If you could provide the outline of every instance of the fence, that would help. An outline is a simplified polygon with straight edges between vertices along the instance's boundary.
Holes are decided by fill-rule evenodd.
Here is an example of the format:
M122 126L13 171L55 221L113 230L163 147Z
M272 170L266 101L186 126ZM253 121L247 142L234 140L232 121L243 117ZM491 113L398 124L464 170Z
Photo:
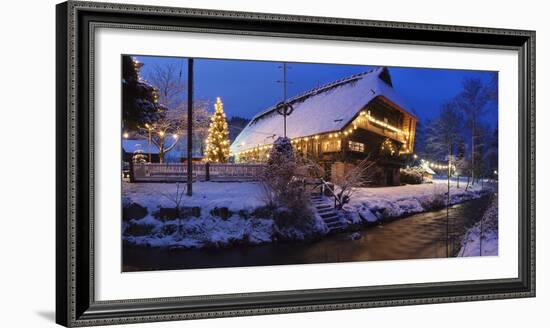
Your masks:
M194 181L252 181L256 180L264 166L263 164L225 164L203 163L192 163L192 175ZM130 169L131 182L186 182L188 177L187 172L187 163L133 163Z

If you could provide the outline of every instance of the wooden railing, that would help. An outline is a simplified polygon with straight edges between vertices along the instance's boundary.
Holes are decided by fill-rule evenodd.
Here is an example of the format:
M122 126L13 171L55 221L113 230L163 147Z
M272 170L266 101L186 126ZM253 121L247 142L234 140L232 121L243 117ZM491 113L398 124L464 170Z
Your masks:
M314 183L314 188L313 186L312 192L319 188L319 191L321 195L325 196L332 197L334 202L334 208L342 208L344 204L343 204L341 199L340 198L336 193L335 189L333 185L322 178L318 178L317 183Z
M226 164L204 163L193 163L192 168L193 181L256 181L264 166L263 164ZM131 181L136 182L183 182L187 181L187 163L133 163L131 167Z

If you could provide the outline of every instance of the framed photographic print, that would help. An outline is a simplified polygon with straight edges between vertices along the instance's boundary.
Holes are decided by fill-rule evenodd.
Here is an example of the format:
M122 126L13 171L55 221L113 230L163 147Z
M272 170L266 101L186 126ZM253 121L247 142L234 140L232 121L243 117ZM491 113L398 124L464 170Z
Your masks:
M57 323L67 326L82 326L480 300L535 296L535 31L388 22L70 1L57 5Z

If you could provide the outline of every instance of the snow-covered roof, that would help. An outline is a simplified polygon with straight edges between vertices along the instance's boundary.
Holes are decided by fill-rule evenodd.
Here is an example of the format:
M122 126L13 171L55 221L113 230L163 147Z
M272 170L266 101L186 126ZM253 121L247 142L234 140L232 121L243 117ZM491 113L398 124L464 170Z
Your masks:
M137 151L142 152L148 154L159 154L159 149L153 144L149 145L147 140L141 139L123 139L122 142L122 147L125 153L133 153Z
M431 175L435 175L436 173L428 166L424 164L425 165L421 165L421 168L423 168L425 172Z
M287 117L287 137L292 138L309 136L341 130L346 127L357 114L369 103L378 96L382 96L394 104L401 110L414 117L410 112L408 106L397 94L393 88L388 69L381 67L332 82L306 92L288 100L294 109L293 113ZM256 115L237 137L231 146L230 151L235 153L261 145L270 144L279 137L283 135L283 116L278 114L275 105Z

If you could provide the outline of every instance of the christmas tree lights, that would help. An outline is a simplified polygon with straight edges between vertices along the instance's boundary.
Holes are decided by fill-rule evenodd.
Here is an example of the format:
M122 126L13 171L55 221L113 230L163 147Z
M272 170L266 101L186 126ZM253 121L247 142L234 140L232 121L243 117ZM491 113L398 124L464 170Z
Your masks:
M229 131L226 116L223 110L223 104L221 101L220 97L217 97L214 114L212 115L207 137L206 142L205 161L219 163L227 163L229 156Z

